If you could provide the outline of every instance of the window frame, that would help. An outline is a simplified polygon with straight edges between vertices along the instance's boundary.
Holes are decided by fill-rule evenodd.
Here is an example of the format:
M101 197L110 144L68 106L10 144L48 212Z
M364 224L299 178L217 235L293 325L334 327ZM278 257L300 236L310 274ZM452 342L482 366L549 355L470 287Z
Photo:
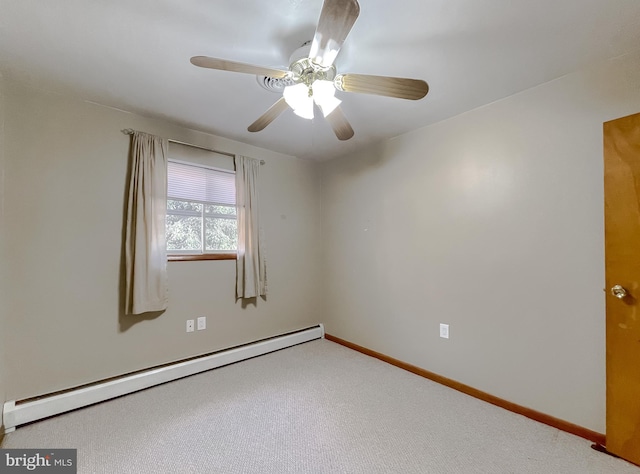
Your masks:
M203 239L201 253L190 253L196 250L172 250L166 249L167 257L167 261L189 261L212 260L237 260L237 249L232 251L228 250L214 251L205 251L205 243ZM202 204L202 212L192 211L178 210L171 212L167 209L166 214L179 215L198 217L202 216L202 226L205 226L205 218L206 214L205 209L205 205L223 205L221 204L215 204L198 200L190 200L179 198L172 198L167 193L167 201L172 200L197 203ZM235 171L206 165L199 163L169 158L168 161L173 163L202 168L215 171L235 175ZM212 217L229 219L237 221L237 210L236 215L232 218L224 214L214 214ZM204 228L202 235L204 239Z

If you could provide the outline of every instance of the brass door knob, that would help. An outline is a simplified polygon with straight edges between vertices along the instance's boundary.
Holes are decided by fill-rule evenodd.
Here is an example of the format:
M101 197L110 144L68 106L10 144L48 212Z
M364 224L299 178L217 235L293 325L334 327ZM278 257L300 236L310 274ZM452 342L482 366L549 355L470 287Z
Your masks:
M611 292L613 296L620 299L624 299L627 295L628 294L625 288L620 285L616 285L611 288Z

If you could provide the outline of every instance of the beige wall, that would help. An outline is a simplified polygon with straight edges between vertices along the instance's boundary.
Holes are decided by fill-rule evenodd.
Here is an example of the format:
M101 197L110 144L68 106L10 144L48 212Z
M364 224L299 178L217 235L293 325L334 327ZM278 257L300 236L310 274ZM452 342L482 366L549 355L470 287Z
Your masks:
M8 399L20 399L283 333L321 322L319 293L320 219L319 178L316 164L154 120L14 84L6 83L6 235L9 252L4 266L9 272L6 331L9 335L7 360L6 393ZM169 262L170 306L164 315L150 319L122 315L120 286L123 219L129 140L120 130L128 127L224 151L264 159L260 188L268 257L269 298L247 306L235 301L235 261ZM184 321L207 315L207 330L186 334Z
M327 332L522 405L603 433L605 429L605 383L602 122L640 111L640 54L603 63L415 132L391 139L361 152L322 164L324 268L324 318ZM450 323L450 340L439 339L439 323Z

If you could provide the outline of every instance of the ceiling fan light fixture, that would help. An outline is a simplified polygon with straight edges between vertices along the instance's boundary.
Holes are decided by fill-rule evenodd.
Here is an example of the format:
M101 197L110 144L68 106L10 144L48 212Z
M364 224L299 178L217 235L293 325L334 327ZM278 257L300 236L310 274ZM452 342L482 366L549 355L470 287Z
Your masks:
M314 118L313 107L313 99L310 95L308 86L304 83L300 83L295 85L284 87L283 96L286 102L293 110L296 115L309 120Z
M315 102L319 107L325 117L335 110L341 103L341 100L335 97L335 88L332 81L326 80L317 80L312 84L313 98Z
M328 97L333 97L335 94L335 88L332 81L320 79L313 81L312 88L314 97L321 100Z
M329 97L320 104L316 99L316 103L320 108L325 118L337 108L341 104L341 100L340 100L335 97Z

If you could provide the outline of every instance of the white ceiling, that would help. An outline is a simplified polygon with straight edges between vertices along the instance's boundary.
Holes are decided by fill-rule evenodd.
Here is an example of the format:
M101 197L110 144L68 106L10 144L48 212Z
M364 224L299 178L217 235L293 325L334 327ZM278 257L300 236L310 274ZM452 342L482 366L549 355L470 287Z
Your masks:
M144 115L165 118L186 126L291 155L324 160L379 139L391 137L441 120L561 76L600 59L613 57L640 49L640 0L360 0L361 13L336 62L337 71L425 79L431 87L426 98L416 101L338 92L344 111L356 133L350 141L339 142L321 116L309 122L287 111L261 132L251 134L245 129L280 96L259 86L255 76L195 67L188 62L191 56L204 55L265 66L287 67L290 53L313 36L323 0L109 0L0 0L0 73L7 78Z

